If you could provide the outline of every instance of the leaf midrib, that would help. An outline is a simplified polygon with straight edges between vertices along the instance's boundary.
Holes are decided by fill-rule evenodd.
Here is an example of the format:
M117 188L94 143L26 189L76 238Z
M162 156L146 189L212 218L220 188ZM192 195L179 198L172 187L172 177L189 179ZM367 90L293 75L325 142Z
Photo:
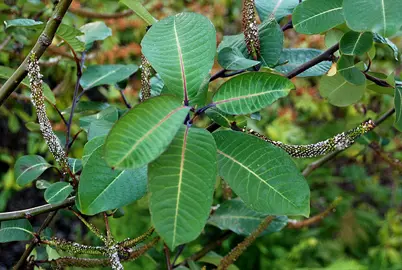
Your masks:
M273 191L276 193L294 207L297 208L298 208L294 203L287 198L280 192L277 190L266 181L263 179L257 174L245 165L231 156L219 150L217 150L218 153L229 159L233 162L237 164L246 170L253 175L259 180L266 185Z
M45 165L46 169L49 168L50 165L47 163L40 163L36 164L32 166L29 167L22 172L21 173L17 179L16 180L17 184L19 182L18 180L29 170L31 170L36 167L39 166Z
M170 112L164 117L154 126L146 133L136 141L136 142L126 154L117 162L115 164L116 167L122 163L137 147L137 146L145 140L151 134L165 122L174 114L179 111L188 107L184 107L182 106L175 109Z
M295 28L299 25L308 21L318 16L320 16L327 13L332 12L337 10L342 9L342 7L338 7L338 8L331 9L315 15L304 20L294 25L294 29Z
M51 204L51 200L59 194L64 190L65 190L65 189L70 187L69 183L68 185L65 186L58 191L46 201L49 201L47 202Z
M180 165L179 173L178 192L177 190L176 204L174 220L173 229L172 246L175 246L176 241L177 227L178 216L180 200L182 182L183 178L184 165L186 148L187 144L187 140L189 128L187 125L184 134L182 147Z
M218 101L217 101L212 104L217 105L234 101L237 101L243 99L247 99L249 98L261 96L270 93L280 92L284 92L287 91L283 89L279 90L275 89L276 90L270 90L258 93L246 95L235 97Z

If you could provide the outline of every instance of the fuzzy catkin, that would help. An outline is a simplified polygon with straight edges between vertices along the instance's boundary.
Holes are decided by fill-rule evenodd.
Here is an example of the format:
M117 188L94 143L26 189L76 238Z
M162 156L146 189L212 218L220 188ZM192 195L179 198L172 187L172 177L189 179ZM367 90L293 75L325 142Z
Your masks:
M281 148L287 152L291 156L297 158L310 158L328 154L337 150L343 150L351 146L357 138L366 133L372 130L375 126L374 121L369 120L364 122L357 127L346 132L343 132L334 136L334 137L328 139L314 144L304 145L291 145L285 144L279 141L274 141L252 130L248 129L241 130L246 133L257 137L276 146Z
M244 0L243 4L242 17L242 26L245 38L245 40L248 52L256 61L260 52L260 43L258 31L258 26L256 20L256 16L254 6L254 0Z
M151 96L151 85L150 81L151 77L151 66L149 62L142 53L141 56L141 69L142 67L141 76L141 101L144 101L150 98Z
M46 109L44 100L43 89L42 77L38 61L35 56L36 55L31 55L28 61L28 65L27 69L30 82L32 102L36 110L39 124L42 135L46 142L50 151L55 159L61 167L64 174L68 173L68 161L64 150L60 143L59 139L54 133L51 125L46 113Z

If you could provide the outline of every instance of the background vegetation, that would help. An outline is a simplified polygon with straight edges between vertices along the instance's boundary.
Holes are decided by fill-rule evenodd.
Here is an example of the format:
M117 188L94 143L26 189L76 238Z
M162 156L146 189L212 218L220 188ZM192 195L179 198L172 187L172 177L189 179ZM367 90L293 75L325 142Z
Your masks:
M342 198L334 211L320 222L301 229L286 228L278 232L261 237L235 262L238 269L402 269L402 217L401 210L402 188L400 183L402 179L401 166L396 160L402 160L402 136L393 126L394 119L390 118L375 132L375 145L364 139L337 157L314 171L307 178L311 192L311 212L313 216L324 211L337 198ZM261 118L249 119L249 124L272 139L294 144L307 144L325 139L356 125L362 117L373 118L392 107L394 97L367 90L362 100L353 106L341 108L333 106L319 95L317 78L293 79L297 88L289 97L261 111ZM18 91L11 95L0 110L0 212L17 210L44 204L43 191L32 185L28 189L17 185L14 168L16 160L22 155L37 154L53 161L35 123L36 116L27 96L27 88L21 85ZM86 0L73 2L62 22L78 27L89 22L104 22L111 32L102 42L96 42L94 48L87 53L85 65L96 64L140 64L140 42L145 32L145 23L135 15L115 17L104 15L124 12L128 9L117 1ZM221 0L177 1L148 0L145 5L155 18L161 18L183 11L198 12L208 17L216 27L218 42L226 35L241 33L241 1ZM40 59L45 81L56 96L58 108L66 118L73 95L76 76L76 64L67 46L57 46L60 40L56 40ZM83 95L81 106L95 106L102 109L102 104L109 103L123 109L125 104L119 90L123 89L128 103L133 105L139 102L140 76L136 73L123 83L113 86L99 86ZM30 50L40 32L29 29L5 29L0 32L0 65L16 69ZM146 197L123 208L126 215L110 220L110 227L115 237L120 240L143 233L151 226ZM7 0L0 4L0 21L6 21L18 18L31 18L45 22L52 12L52 1L18 0ZM57 236L87 244L99 244L99 240L67 211L61 210L58 217L49 227ZM400 62L395 60L394 53L388 46L378 45L371 70L388 74L395 72L395 76L402 79ZM323 35L302 35L289 28L285 33L285 47L326 49L328 44ZM127 265L127 269L164 269L163 245L159 245L146 256ZM0 244L0 269L9 269L20 257L26 242ZM220 230L212 226L206 226L203 236L186 247L180 256L179 262L209 243L219 239ZM61 136L65 136L65 127L57 111L53 108L48 108L48 114L54 128ZM82 158L86 135L83 131L78 136L70 151L71 157ZM220 254L227 254L235 244L242 240L242 236L232 235L214 250ZM57 172L48 170L41 178L51 181L57 180ZM40 226L45 217L38 216L30 220L34 227ZM311 159L295 161L301 170L311 163ZM92 218L92 222L100 227L104 226L102 218ZM402 49L402 39L397 37L391 40ZM225 79L218 79L210 91L214 91ZM45 256L44 248L37 248L37 257ZM76 134L81 128L75 123L70 134ZM216 63L211 73L215 74L222 68ZM218 185L217 192L222 193L226 190ZM76 123L82 114L78 107ZM286 17L281 24L286 24Z

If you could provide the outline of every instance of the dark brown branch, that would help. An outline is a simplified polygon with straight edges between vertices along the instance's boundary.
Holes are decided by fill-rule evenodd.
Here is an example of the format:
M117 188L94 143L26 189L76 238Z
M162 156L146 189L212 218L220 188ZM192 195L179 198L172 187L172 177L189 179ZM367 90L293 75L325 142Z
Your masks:
M74 205L75 201L75 197L71 197L58 204L48 204L28 209L21 210L10 212L0 213L0 221L13 220L19 219L28 218L39 215L45 213L51 212L59 209L68 207Z
M71 7L70 10L73 13L79 16L87 18L100 19L115 19L127 17L132 15L135 13L131 10L127 10L122 12L112 13L111 14L105 13L100 13L84 8L79 8Z
M46 25L45 28L39 37L36 43L31 51L18 68L7 81L3 85L0 90L0 104L1 106L11 93L17 88L21 81L25 78L27 74L27 70L26 70L29 58L31 54L35 54L35 58L39 59L45 51L47 47L51 44L55 34L66 12L72 1L73 0L61 0L57 5L52 15Z
M335 52L339 50L339 42L328 49L318 56L305 63L297 68L288 73L286 76L289 79L293 78L312 67L324 61L331 61Z
M122 91L119 91L124 103L128 109L131 109L132 107L129 103L123 91L125 90L120 90Z
M379 79L364 72L363 73L367 79L373 82L377 85L384 87L388 87L392 88L394 87L389 84L389 83L384 80Z
M169 249L167 245L166 244L165 242L164 244L164 250L165 258L166 262L167 270L172 270L172 267L171 262Z
M290 21L286 23L286 24L281 27L282 31L285 32L285 31L293 28L293 24L291 19Z

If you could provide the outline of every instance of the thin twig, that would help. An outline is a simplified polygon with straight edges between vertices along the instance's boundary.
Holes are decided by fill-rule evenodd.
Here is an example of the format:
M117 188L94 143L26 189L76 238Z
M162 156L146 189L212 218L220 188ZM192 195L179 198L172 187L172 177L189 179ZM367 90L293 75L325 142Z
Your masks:
M213 250L218 247L222 245L223 242L233 235L233 232L231 231L225 231L218 239L211 242L206 245L199 251L187 258L182 262L179 264L184 266L188 264L189 261L196 261L200 259L206 255L209 251ZM177 265L173 266L176 267Z
M27 218L33 217L41 214L51 212L59 209L64 208L71 206L75 204L75 197L71 197L60 203L56 204L48 204L32 208L21 210L9 212L0 213L0 221L13 220Z
M52 15L46 25L45 28L39 37L36 43L31 51L17 69L12 75L4 84L0 89L0 104L1 106L8 97L18 86L22 80L26 77L27 73L27 67L29 58L31 54L35 54L36 58L39 59L42 55L48 46L51 44L55 34L66 12L72 1L73 0L61 0L57 5Z
M122 89L121 91L119 91L124 103L128 109L131 109L132 107L129 103Z
M325 51L321 54L307 62L303 64L297 68L289 72L286 76L289 79L293 78L312 67L324 61L331 61L334 53L339 50L339 43L337 43Z
M286 24L281 27L282 31L284 32L289 29L292 29L293 27L293 25L292 20L289 20Z
M343 198L339 197L332 203L331 204L326 210L319 214L304 220L299 221L297 220L289 220L288 223L287 228L292 229L300 229L304 227L307 227L320 222L321 221L326 217L331 214L342 199Z
M256 239L269 225L273 220L275 218L272 216L267 216L261 223L258 227L252 234L247 237L240 243L228 254L223 258L218 266L218 270L226 270L233 262L237 260L240 256Z
M55 109L62 120L67 127L67 122L60 110L59 110L55 104L50 103L54 109Z
M170 254L168 246L167 247L166 243L164 243L164 250L165 258L166 262L167 270L172 270L172 268L173 270L172 265L170 261Z
M395 158L394 158L387 153L383 151L378 143L374 142L373 142L369 144L369 147L382 159L390 165L390 166L398 171L402 174L402 162L399 160Z
M76 140L79 134L83 131L85 130L81 129L74 135L74 136L72 140L69 144L69 148L70 150L73 144Z
M26 249L13 269L17 270L22 269L22 268L25 264L27 259L35 247L39 242L39 237L42 231L48 226L55 216L57 214L57 210L48 214L47 218L45 220L39 229L36 233L37 237L33 238L29 245Z
M72 122L75 108L77 103L78 91L80 87L80 82L79 84L82 74L82 70L85 60L85 52L83 52L81 57L81 61L76 61L77 69L77 80L75 86L72 104L69 119L67 123L66 140L65 149L66 147L66 153L68 154L70 148L69 147L69 140Z
M112 13L111 14L94 12L94 11L88 9L71 7L70 10L73 13L79 16L84 17L87 19L89 18L98 19L115 19L122 18L130 16L135 13L131 10L127 10L122 12Z

